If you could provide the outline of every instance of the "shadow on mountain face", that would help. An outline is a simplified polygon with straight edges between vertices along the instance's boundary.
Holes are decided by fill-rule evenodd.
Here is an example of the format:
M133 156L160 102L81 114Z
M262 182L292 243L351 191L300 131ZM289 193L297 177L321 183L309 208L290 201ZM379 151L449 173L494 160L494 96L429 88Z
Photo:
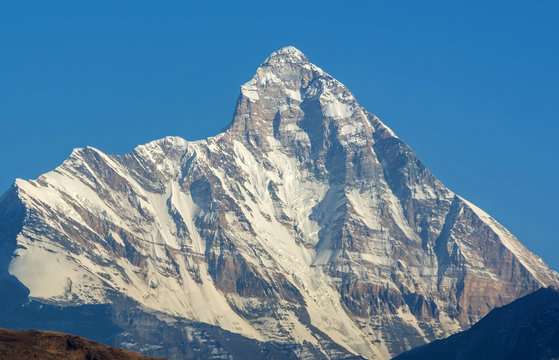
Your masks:
M538 290L505 306L495 309L468 330L406 352L394 358L394 360L411 360L444 359L452 360L481 359L495 360L502 359L550 359L559 358L559 290L552 287Z

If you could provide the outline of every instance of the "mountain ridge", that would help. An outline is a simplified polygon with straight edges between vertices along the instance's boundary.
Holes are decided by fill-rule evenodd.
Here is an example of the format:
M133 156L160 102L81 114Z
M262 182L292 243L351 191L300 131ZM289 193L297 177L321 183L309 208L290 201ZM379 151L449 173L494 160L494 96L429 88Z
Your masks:
M557 288L549 287L538 290L502 307L496 308L469 329L444 339L435 341L404 353L393 360L442 358L447 359L550 359L557 358L559 354L559 292Z
M226 131L208 139L191 142L178 137L168 137L145 144L122 156L109 155L90 147L75 149L67 160L53 171L29 181L19 180L0 200L4 213L0 213L0 226L5 246L2 277L14 276L30 290L30 298L53 303L77 305L110 303L120 295L134 300L146 310L208 324L259 341L293 345L300 357L338 358L357 355L369 358L387 358L417 345L464 330L492 309L544 286L556 284L559 277L490 216L443 186L403 141L373 115L363 108L344 85L307 60L299 50L287 46L270 55L241 89L233 119Z

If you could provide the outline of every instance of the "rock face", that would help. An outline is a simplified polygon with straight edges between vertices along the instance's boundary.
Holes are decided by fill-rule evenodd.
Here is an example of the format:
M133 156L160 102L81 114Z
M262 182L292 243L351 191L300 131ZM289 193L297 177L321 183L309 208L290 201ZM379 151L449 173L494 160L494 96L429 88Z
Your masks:
M125 156L108 155L90 147L76 149L60 167L31 181L17 180L0 201L1 261L4 281L25 286L32 300L57 306L82 306L94 304L128 304L148 314L156 314L160 325L148 327L155 333L162 327L174 328L173 342L182 343L196 340L196 330L183 334L184 322L203 324L251 341L264 355L282 349L299 358L341 358L354 356L385 359L416 346L466 329L495 307L506 304L541 287L558 283L558 276L488 214L443 186L425 167L408 146L376 117L361 107L346 87L312 63L297 49L287 46L270 55L242 88L232 122L226 131L209 139L191 142L173 136L142 145ZM124 332L138 334L127 346L154 338L141 330L132 332L130 322L119 323ZM154 350L150 354L180 358L191 356L185 353L167 354ZM224 349L218 356L233 356Z
M550 287L539 290L501 308L495 309L468 330L454 335L448 338L433 342L402 354L393 360L411 360L444 359L452 360L481 359L494 360L517 359L521 360L532 359L559 359L559 290Z

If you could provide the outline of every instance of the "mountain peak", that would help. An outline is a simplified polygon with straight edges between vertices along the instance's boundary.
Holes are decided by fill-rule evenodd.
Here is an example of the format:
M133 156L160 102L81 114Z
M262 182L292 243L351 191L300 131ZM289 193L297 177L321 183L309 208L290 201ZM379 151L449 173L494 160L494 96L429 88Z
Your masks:
M279 49L274 52L268 56L268 58L264 61L263 65L277 63L299 63L303 62L307 64L308 60L304 54L299 50L293 46L287 46Z
M342 146L359 143L364 146L371 143L371 136L367 132L371 125L353 96L345 86L307 59L304 54L293 46L288 46L275 51L259 66L253 78L242 86L233 121L228 132L246 145L264 150L268 149L270 144L277 140L282 144L285 150L310 160L311 142L320 143L323 139L329 144L333 138L325 140L334 128L345 130L334 136L342 138ZM318 151L316 145L314 151Z

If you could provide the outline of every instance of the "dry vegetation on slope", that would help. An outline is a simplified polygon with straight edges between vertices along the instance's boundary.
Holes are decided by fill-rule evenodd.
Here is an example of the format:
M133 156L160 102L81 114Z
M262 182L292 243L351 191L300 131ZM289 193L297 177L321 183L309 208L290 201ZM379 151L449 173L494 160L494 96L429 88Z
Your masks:
M26 360L30 359L53 360L145 360L151 360L156 358L145 356L122 349L107 346L79 337L67 334L55 332L33 330L19 331L0 329L0 358L4 360Z

